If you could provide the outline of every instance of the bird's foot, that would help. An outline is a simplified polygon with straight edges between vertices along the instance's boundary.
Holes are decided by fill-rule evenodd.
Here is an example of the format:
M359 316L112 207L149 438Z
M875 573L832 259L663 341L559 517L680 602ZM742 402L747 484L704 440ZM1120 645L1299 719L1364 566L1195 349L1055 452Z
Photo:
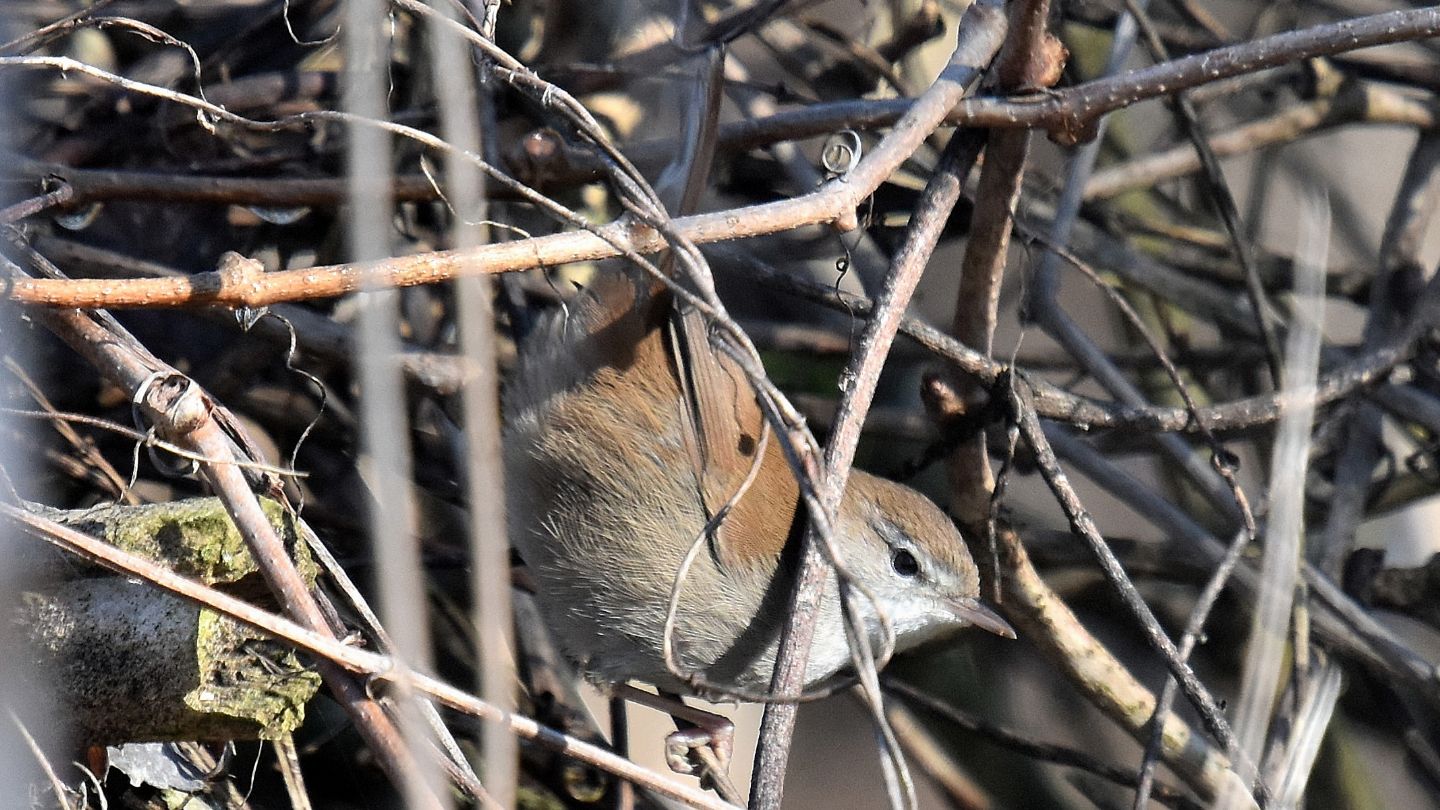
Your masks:
M734 726L730 721L718 715L710 715L713 722L706 724L697 723L687 717L687 728L681 728L667 736L665 742L665 753L667 765L675 772L685 774L703 774L716 771L727 774L733 748Z
M702 725L676 717L678 730L666 736L666 761L670 768L679 773L699 776L702 787L712 789L725 800L734 804L742 804L744 798L729 776L728 770L733 749L734 726L727 718L690 708L690 711L708 715L712 722Z
M679 695L666 692L654 694L626 685L616 685L613 690L614 696L667 713L675 720L678 730L666 736L665 751L667 765L675 772L690 775L698 775L705 786L713 788L724 800L742 805L744 798L727 775L733 748L734 724L723 716L687 705Z

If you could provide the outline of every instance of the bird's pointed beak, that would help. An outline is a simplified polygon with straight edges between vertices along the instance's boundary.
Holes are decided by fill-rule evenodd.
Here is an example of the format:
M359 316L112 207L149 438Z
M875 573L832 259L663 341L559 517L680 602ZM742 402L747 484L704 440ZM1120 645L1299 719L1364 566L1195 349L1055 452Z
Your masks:
M949 601L950 607L958 617L975 626L1000 636L1012 639L1017 638L1015 631L1009 624L994 611L973 598L960 598Z

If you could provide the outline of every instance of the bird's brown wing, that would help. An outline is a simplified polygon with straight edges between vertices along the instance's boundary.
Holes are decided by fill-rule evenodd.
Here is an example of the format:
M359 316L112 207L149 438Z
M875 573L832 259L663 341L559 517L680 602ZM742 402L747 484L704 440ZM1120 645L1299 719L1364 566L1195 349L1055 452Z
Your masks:
M651 284L647 297L647 324L655 324L664 314L666 343L677 387L682 431L699 498L708 518L715 518L735 498L759 458L757 476L711 534L711 548L718 564L727 571L772 570L787 536L798 499L798 488L774 436L762 442L763 418L752 389L738 365L714 347L703 315L681 304L659 284ZM687 119L683 147L665 174L673 183L662 183L661 197L672 212L682 216L694 212L704 191L714 154L723 84L723 58L717 50L698 73L692 106L699 113ZM666 272L673 266L673 255L661 263Z
M714 518L738 493L759 457L757 476L711 535L711 545L717 560L726 570L744 569L764 563L771 569L787 536L798 499L798 488L773 432L763 443L764 418L751 387L739 365L712 345L704 317L693 309L677 310L670 317L671 353L682 394L681 416L691 462L707 516Z
M763 417L751 387L738 365L711 344L704 316L694 310L676 304L674 296L660 284L643 282L630 272L602 272L578 301L580 309L570 327L582 330L584 337L569 344L581 357L571 358L571 366L614 369L647 407L661 411L673 408L700 503L708 519L717 516L738 492L763 449L755 479L710 536L710 545L716 562L727 571L771 570L790 528L798 499L798 488L773 434L762 444Z

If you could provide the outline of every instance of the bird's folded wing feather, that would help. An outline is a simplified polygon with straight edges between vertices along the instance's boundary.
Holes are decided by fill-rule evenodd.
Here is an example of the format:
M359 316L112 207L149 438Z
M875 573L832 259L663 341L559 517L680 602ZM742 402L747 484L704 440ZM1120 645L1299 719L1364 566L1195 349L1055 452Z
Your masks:
M692 309L672 312L670 322L671 348L682 396L682 422L699 493L707 515L714 518L740 494L711 536L713 550L720 565L730 571L769 562L771 568L788 534L798 499L798 488L776 438L767 429L752 387L737 363L713 346L704 316ZM760 465L750 486L740 493L742 486L756 464Z

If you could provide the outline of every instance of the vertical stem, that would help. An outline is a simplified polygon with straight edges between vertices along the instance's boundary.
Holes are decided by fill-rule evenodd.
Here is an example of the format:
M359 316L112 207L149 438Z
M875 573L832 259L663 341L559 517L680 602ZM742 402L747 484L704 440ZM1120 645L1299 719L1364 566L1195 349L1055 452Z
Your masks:
M1023 179L1029 138L1028 131L991 131L985 148L986 161L981 173L971 225L971 235L963 260L952 329L954 336L976 351L991 355L997 318L998 300L1007 259L1015 209ZM983 429L963 441L951 455L948 464L953 497L951 508L965 527L982 526L989 513L994 480L988 457ZM965 377L957 381L963 404L976 406L982 388L973 378Z
M0 658L0 706L27 708L24 719L33 733L40 735L42 746L54 750L64 750L65 726L49 713L48 674L37 670L23 655L7 654ZM33 481L32 455L22 450L29 430L17 417L0 416L0 500L9 503L15 498L15 483ZM21 591L29 585L31 556L19 552L18 546L24 541L12 523L0 529L0 588L0 606L18 605ZM0 719L0 769L14 785L35 784L41 778L35 759L8 719ZM0 306L0 334L8 356L23 364L31 345L21 329L22 312L17 305L6 303ZM10 112L19 108L6 102L12 82L0 83L0 142L7 150L10 146ZM22 649L24 632L14 621L0 622L0 650L12 651ZM12 33L7 12L0 11L0 34ZM0 199L0 207L15 201L8 189ZM35 493L27 491L26 497L35 497Z
M514 709L513 626L499 394L492 281L488 276L466 276L456 279L456 308L461 355L469 360L474 376L462 391L461 406L464 421L466 493L471 517L469 528L473 624L476 630L478 689L483 699L507 712ZM436 18L431 21L432 57L444 139L463 152L481 154L481 104L466 45ZM451 228L453 248L465 249L483 244L487 238L484 176L471 161L451 154L446 161L446 191L453 210ZM487 724L481 730L483 773L488 794L502 807L513 807L518 786L518 749L514 736L498 726ZM449 6L439 5L435 13L448 19L455 13ZM490 5L480 18L493 23Z
M399 292L392 289L374 289L361 293L357 365L361 392L359 405L362 444L361 471L372 491L371 537L378 575L380 612L385 626L405 629L395 635L397 659L407 666L430 671L430 651L425 591L417 541L415 506L410 496L411 459L403 398L404 385L398 365L397 312ZM352 261L381 260L389 255L393 200L389 133L379 127L351 126L346 155L348 195L348 246ZM346 112L372 120L386 120L385 84L387 80L386 3L381 0L350 0L345 5L343 99ZM401 772L401 788L408 806L432 804L446 792L442 772L425 744L429 729L411 696L402 692L397 703L400 729L414 766Z

